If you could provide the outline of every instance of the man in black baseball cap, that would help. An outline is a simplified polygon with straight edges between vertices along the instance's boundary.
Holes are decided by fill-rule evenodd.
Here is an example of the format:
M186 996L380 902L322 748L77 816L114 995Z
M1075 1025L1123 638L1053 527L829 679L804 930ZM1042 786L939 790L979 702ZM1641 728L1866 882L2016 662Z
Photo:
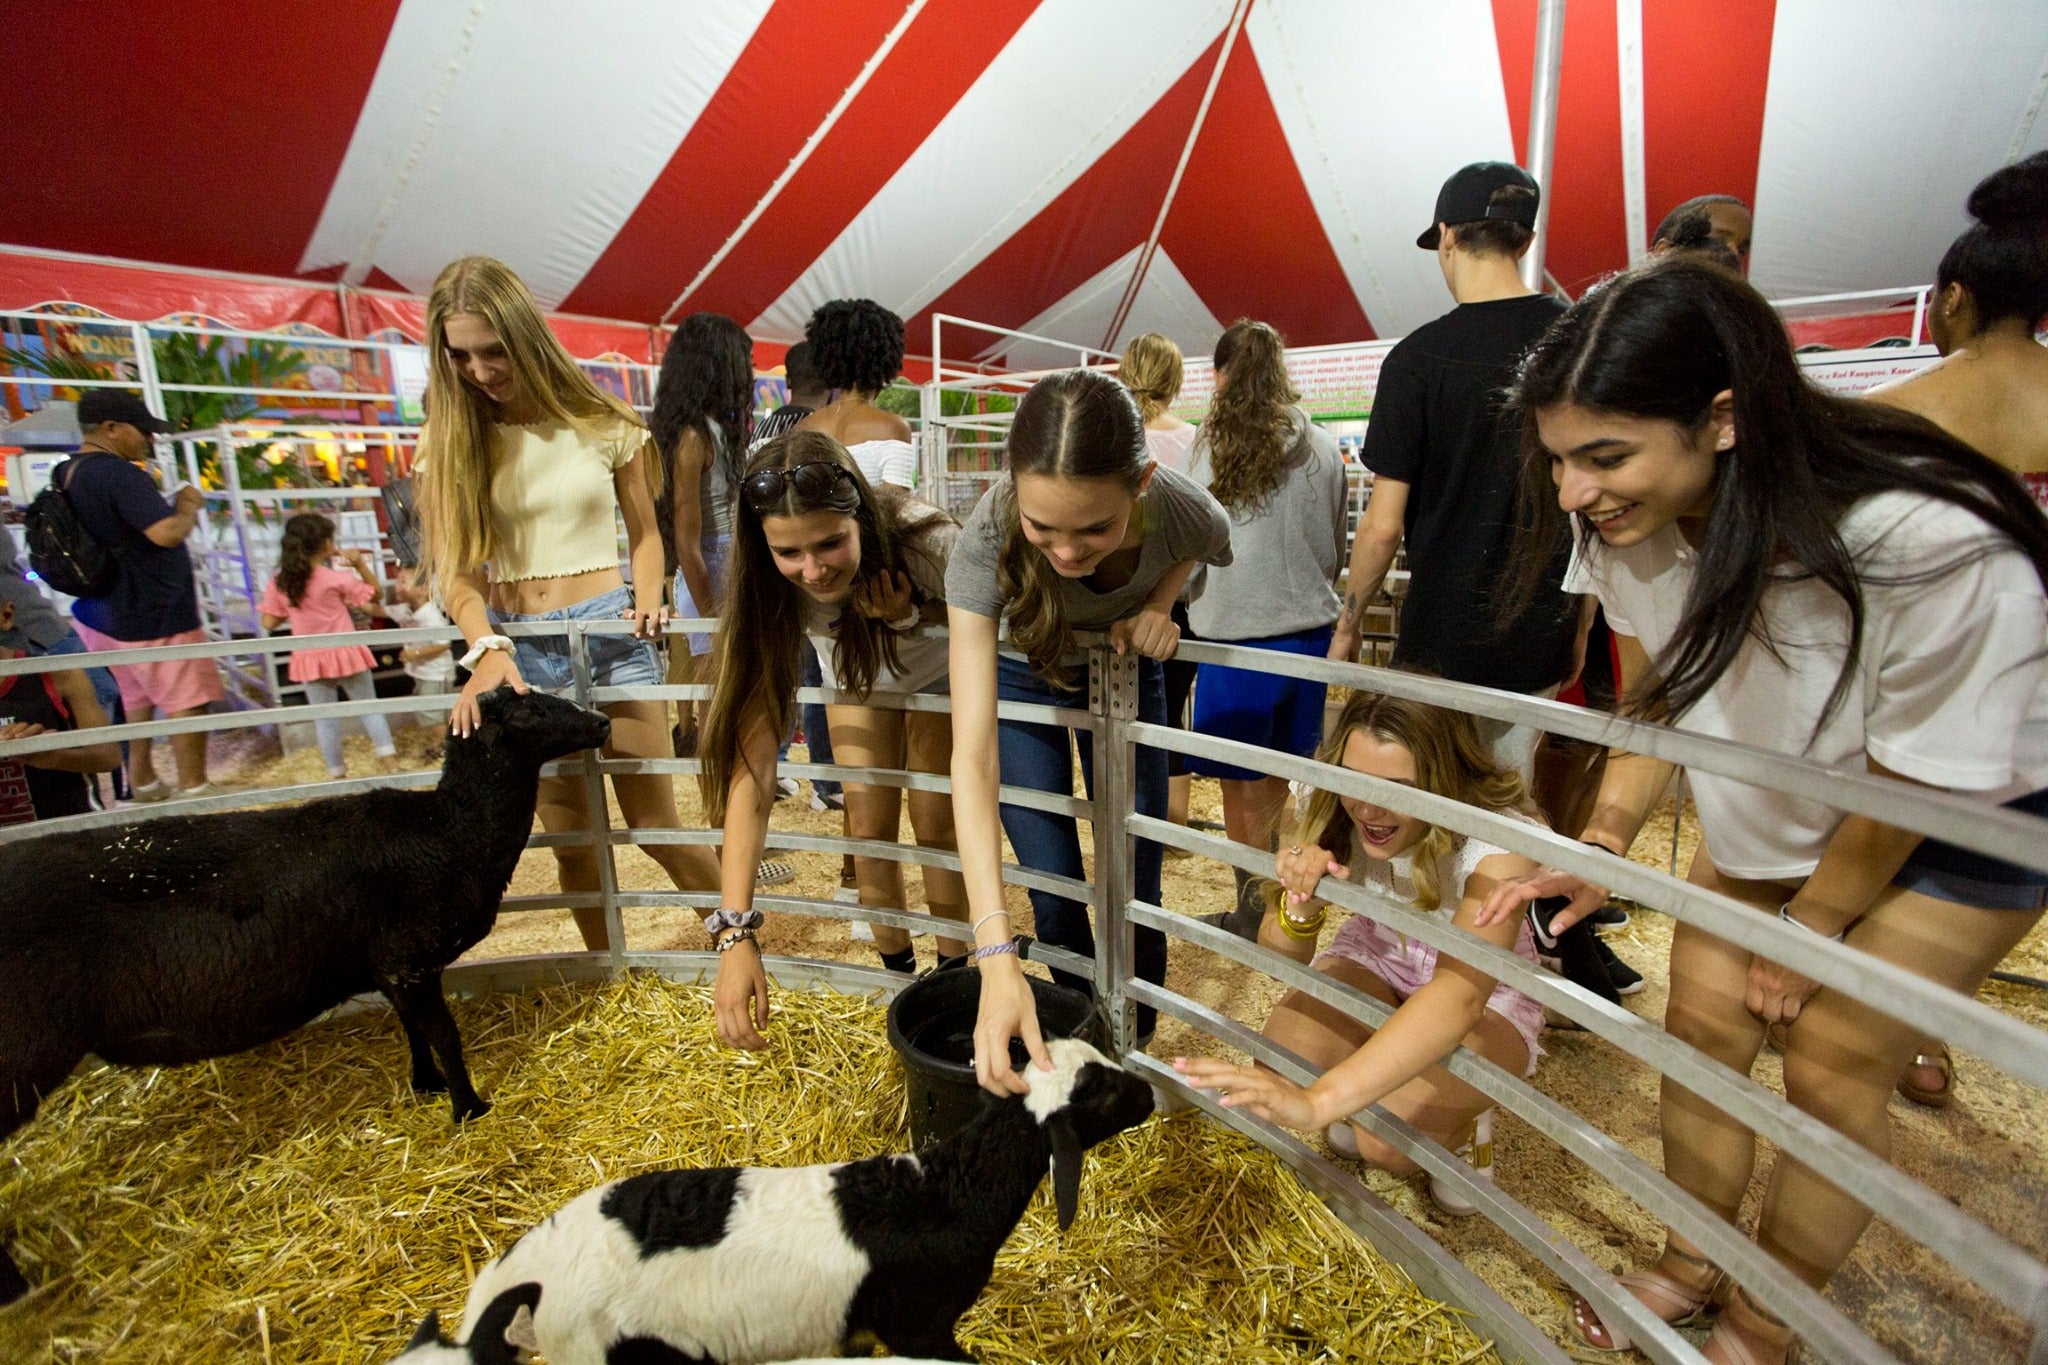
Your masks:
M161 435L171 430L167 422L151 413L139 395L131 390L111 388L93 388L85 391L77 403L77 419L83 433L90 438L96 428L109 423L131 426L142 436Z
M1534 231L1541 191L1532 176L1514 163L1490 161L1468 164L1448 179L1439 192L1431 225L1417 237L1417 247L1435 251L1440 243L1440 228L1489 221L1515 223Z

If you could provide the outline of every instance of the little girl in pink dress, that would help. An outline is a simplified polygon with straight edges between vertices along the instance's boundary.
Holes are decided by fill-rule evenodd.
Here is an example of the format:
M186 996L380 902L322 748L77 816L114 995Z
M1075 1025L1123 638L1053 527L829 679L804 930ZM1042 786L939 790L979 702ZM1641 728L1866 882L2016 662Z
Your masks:
M266 631L288 622L294 637L354 632L350 609L376 600L379 590L367 554L361 548L348 551L345 556L355 572L346 574L328 564L334 553L334 524L322 515L307 513L293 516L286 524L280 549L280 565L258 607ZM304 685L309 704L331 704L343 699L363 701L374 699L372 652L360 644L321 649L300 649L290 654L289 679ZM325 719L314 722L319 746L332 778L347 777L339 720ZM387 719L379 713L360 717L386 772L400 771Z

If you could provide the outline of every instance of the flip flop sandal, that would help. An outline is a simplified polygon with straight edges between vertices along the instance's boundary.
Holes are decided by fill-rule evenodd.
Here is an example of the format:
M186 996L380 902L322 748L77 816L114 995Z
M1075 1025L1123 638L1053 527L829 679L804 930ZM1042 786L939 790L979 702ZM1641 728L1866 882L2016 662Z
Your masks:
M1651 1267L1618 1276L1617 1283L1636 1294L1651 1311L1675 1328L1696 1327L1707 1321L1714 1313L1716 1296L1726 1276L1716 1268L1713 1278L1696 1290ZM1572 1325L1574 1333L1590 1348L1607 1353L1631 1350L1634 1342L1622 1332L1605 1324L1585 1298L1575 1299ZM1705 1265L1710 1263L1673 1251L1680 1259ZM1596 1329L1608 1338L1607 1345L1595 1340L1590 1333Z
M1953 1059L1946 1044L1941 1044L1931 1053L1917 1054L1906 1071L1902 1073L1896 1088L1899 1094L1919 1105L1938 1110L1948 1108L1952 1101L1955 1082ZM1930 1067L1937 1069L1942 1079L1940 1088L1928 1088L1915 1084L1912 1078L1913 1068Z

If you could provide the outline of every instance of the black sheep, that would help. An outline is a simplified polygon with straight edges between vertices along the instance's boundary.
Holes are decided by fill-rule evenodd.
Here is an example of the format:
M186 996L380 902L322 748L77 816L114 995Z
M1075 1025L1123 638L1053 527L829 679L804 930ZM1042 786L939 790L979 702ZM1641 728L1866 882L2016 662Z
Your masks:
M469 738L449 740L440 783L431 791L381 789L280 809L166 817L116 827L59 833L0 847L0 1137L23 1125L88 1052L116 1065L177 1065L239 1052L276 1039L359 992L380 990L394 1005L410 1046L415 1092L448 1092L457 1121L488 1112L467 1075L459 1032L442 991L442 969L487 935L531 829L540 769L547 761L603 744L610 732L607 717L557 698L499 690L484 697L483 724ZM0 1248L0 1305L24 1294L28 1285Z
M556 1211L478 1273L466 1306L462 1346L445 1342L431 1317L393 1365L489 1365L516 1358L515 1346L535 1346L554 1365L614 1365L628 1361L736 1365L820 1355L876 1337L895 1352L953 1361L973 1360L958 1344L954 1325L987 1285L998 1253L1051 1168L1059 1226L1067 1228L1076 1214L1083 1151L1143 1121L1154 1109L1150 1085L1078 1040L1051 1042L1052 1071L1025 1068L1029 1093L990 1101L964 1129L920 1152L815 1167L656 1170L599 1186Z

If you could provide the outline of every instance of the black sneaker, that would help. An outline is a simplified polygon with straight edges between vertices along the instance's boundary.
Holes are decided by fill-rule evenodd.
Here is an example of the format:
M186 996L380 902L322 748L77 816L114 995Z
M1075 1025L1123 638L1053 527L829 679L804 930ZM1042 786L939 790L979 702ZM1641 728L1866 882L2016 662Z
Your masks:
M1553 937L1548 931L1549 921L1567 904L1567 897L1554 897L1531 902L1526 911L1534 942L1542 963L1573 984L1610 1003L1619 1004L1620 993L1610 978L1600 951L1605 947L1584 921Z
M1617 995L1625 997L1641 992L1646 986L1644 977L1620 958L1610 946L1596 936L1592 940L1607 977Z
M1629 912L1616 902L1611 901L1601 907L1588 917L1586 922L1599 929L1627 927L1631 918Z
M1253 918L1241 907L1230 911L1213 913L1194 917L1200 922L1214 927L1223 929L1249 942L1257 943L1262 917Z

